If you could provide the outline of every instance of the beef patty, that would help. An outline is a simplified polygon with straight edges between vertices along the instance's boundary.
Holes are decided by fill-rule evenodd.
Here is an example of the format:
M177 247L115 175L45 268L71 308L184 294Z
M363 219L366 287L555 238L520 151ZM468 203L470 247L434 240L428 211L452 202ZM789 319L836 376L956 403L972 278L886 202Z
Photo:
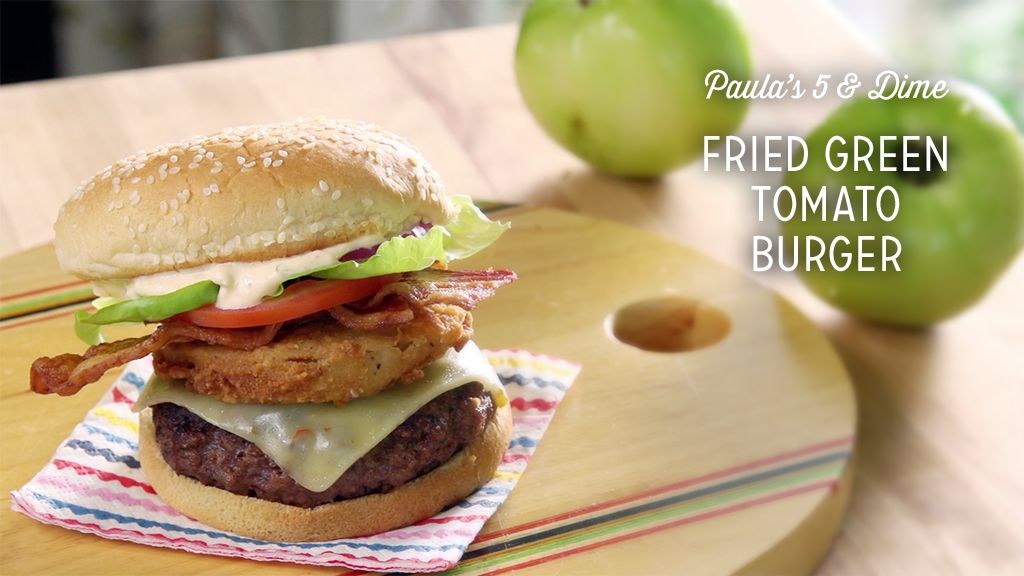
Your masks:
M493 401L480 384L474 383L446 392L421 408L368 453L356 462L325 492L313 492L299 485L254 444L234 434L214 426L183 407L167 403L152 406L156 437L162 456L177 473L234 493L295 506L309 508L332 502L387 492L432 470L448 460L482 433L494 412Z

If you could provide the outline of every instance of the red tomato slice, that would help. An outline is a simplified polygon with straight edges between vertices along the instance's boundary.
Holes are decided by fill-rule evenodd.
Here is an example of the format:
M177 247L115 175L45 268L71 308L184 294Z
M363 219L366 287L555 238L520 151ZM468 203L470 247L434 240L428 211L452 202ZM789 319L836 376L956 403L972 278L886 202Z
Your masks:
M269 298L254 306L240 309L220 309L211 304L180 314L176 317L200 326L215 328L241 328L267 325L287 321L370 296L376 292L385 284L393 280L398 275L389 275L355 280L303 280L288 286L280 296Z

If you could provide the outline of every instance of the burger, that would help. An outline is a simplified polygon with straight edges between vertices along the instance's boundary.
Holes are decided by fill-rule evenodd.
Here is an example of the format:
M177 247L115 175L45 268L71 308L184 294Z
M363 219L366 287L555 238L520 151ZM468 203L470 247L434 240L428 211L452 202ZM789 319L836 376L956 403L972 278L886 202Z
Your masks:
M489 220L466 196L448 196L434 170L408 141L368 123L318 118L279 124L235 128L138 153L107 167L82 186L59 211L54 248L62 268L94 283L96 310L76 314L75 332L91 346L83 353L38 358L31 367L31 390L43 394L72 395L113 368L152 354L153 373L133 408L140 413L139 459L145 475L162 499L183 513L209 525L249 537L281 541L315 541L372 534L415 523L466 497L492 477L510 440L510 404L495 373L472 340L472 309L516 276L505 270L451 271L447 263L474 254L496 240L508 226ZM156 325L148 336L103 343L103 327L123 322Z

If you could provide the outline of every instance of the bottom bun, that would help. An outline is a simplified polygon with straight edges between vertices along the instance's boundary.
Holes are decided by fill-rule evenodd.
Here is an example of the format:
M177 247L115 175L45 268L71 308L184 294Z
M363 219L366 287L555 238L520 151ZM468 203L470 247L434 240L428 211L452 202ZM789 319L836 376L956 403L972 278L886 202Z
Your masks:
M189 477L177 474L163 458L155 438L151 409L147 409L141 414L139 454L143 471L159 496L168 504L184 514L210 526L244 536L266 540L287 542L320 541L374 534L410 525L429 517L467 496L492 478L508 445L512 426L511 410L507 404L497 409L480 437L438 468L389 492L326 504L313 508L301 508L241 495L203 484Z

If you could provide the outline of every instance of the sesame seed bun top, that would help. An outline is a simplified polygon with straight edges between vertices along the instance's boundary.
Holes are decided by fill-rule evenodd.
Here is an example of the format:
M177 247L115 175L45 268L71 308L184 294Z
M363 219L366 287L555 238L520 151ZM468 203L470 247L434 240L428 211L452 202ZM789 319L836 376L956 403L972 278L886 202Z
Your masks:
M57 258L65 270L91 280L127 278L221 262L257 261L290 256L346 242L367 234L388 236L400 233L421 221L444 225L455 213L436 172L406 140L369 123L319 118L286 123L232 128L207 136L199 136L122 159L84 183L62 207L55 226Z

